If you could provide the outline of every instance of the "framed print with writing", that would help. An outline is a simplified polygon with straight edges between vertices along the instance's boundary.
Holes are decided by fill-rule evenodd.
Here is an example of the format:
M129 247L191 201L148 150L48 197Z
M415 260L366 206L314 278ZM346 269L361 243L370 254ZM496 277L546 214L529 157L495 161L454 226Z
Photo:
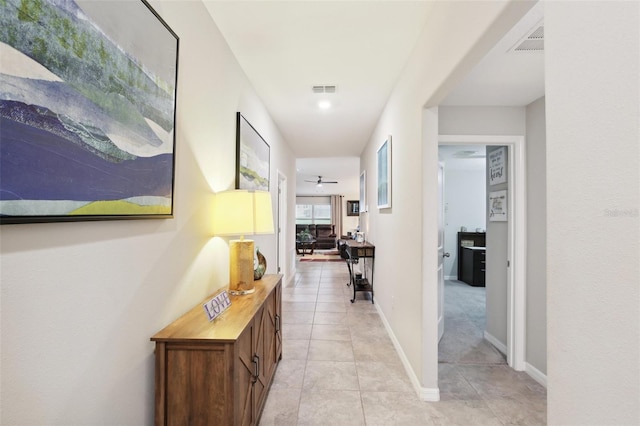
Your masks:
M507 149L506 147L502 147L489 153L488 157L489 175L489 185L493 186L507 181L507 171L506 167Z
M507 221L507 190L500 190L502 191L489 192L489 221Z

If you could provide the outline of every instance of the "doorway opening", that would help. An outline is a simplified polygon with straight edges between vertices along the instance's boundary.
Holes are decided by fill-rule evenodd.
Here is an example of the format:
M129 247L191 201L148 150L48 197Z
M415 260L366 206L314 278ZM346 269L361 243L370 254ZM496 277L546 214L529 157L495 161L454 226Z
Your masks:
M500 350L505 353L508 365L516 370L521 371L525 369L524 356L525 328L525 251L526 247L525 206L525 181L524 136L442 135L438 137L440 146L462 145L477 147L490 145L506 146L506 202L504 206L506 210L506 278L506 341L502 342L489 333L484 332L484 338ZM439 273L438 298L438 317L446 321L444 314L445 306L445 273ZM445 254L451 247L439 251L439 257ZM444 214L445 206L441 201L440 210ZM476 226L474 230L482 230L482 226ZM493 191L492 187L488 186L487 192ZM489 197L490 193L486 193L484 197ZM465 290L462 286L457 290Z
M439 282L441 304L443 311L439 319L439 333L438 362L442 364L474 364L489 365L506 364L506 350L503 345L496 345L491 333L495 327L496 318L505 317L507 301L502 299L506 285L506 232L495 232L488 239L487 212L487 147L483 145L440 145L438 150L439 166L439 201L441 213L439 221L439 241L442 245L442 261ZM488 240L492 240L492 253L494 261L489 265L486 256ZM493 313L491 327L487 326L487 312ZM492 224L491 228L496 231L496 227L505 228L505 224ZM488 304L487 293L491 296ZM500 187L507 187L505 182ZM499 255L499 262L494 262Z

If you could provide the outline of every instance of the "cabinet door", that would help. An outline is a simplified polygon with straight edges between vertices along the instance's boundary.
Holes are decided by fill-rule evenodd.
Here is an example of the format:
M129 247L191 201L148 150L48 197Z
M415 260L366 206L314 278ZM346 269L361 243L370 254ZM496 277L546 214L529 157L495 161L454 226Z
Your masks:
M275 350L276 348L275 361L276 363L281 359L282 355L282 287L279 283L274 290L275 294L275 317L276 321L275 340Z
M264 402L273 370L273 366L275 354L274 341L275 343L275 324L272 319L274 312L274 298L272 293L267 299L262 307L255 317L254 324L256 329L255 353L258 358L259 364L259 373L254 385L255 410L256 416L261 412Z
M232 416L224 390L230 386L226 373L232 356L228 345L208 345L169 344L165 353L166 365L166 408L164 424L169 425L200 425L219 424Z
M245 425L250 425L254 423L255 419L255 412L254 408L255 404L253 389L255 368L254 359L255 352L254 351L255 329L254 325L250 323L236 342L237 358L235 368L236 379L235 382L235 391L236 399L234 404L235 420L232 424Z

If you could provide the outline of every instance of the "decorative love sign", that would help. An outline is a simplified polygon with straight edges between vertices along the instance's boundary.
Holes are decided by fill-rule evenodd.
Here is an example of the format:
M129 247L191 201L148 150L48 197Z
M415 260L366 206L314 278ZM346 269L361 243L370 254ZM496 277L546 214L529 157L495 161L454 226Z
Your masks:
M228 294L226 290L219 293L207 302L202 305L209 320L212 321L223 312L231 305L231 301Z

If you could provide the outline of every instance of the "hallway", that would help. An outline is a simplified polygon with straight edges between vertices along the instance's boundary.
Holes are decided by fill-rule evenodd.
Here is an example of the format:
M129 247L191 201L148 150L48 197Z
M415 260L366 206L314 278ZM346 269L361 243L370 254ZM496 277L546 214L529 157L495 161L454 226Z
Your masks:
M349 302L353 292L345 285L348 280L347 268L343 262L298 262L294 287L283 288L283 358L279 366L262 415L260 425L465 425L501 425L514 424L545 425L546 391L526 374L513 371L503 364L440 363L440 403L420 402L374 306L360 294L354 305Z

